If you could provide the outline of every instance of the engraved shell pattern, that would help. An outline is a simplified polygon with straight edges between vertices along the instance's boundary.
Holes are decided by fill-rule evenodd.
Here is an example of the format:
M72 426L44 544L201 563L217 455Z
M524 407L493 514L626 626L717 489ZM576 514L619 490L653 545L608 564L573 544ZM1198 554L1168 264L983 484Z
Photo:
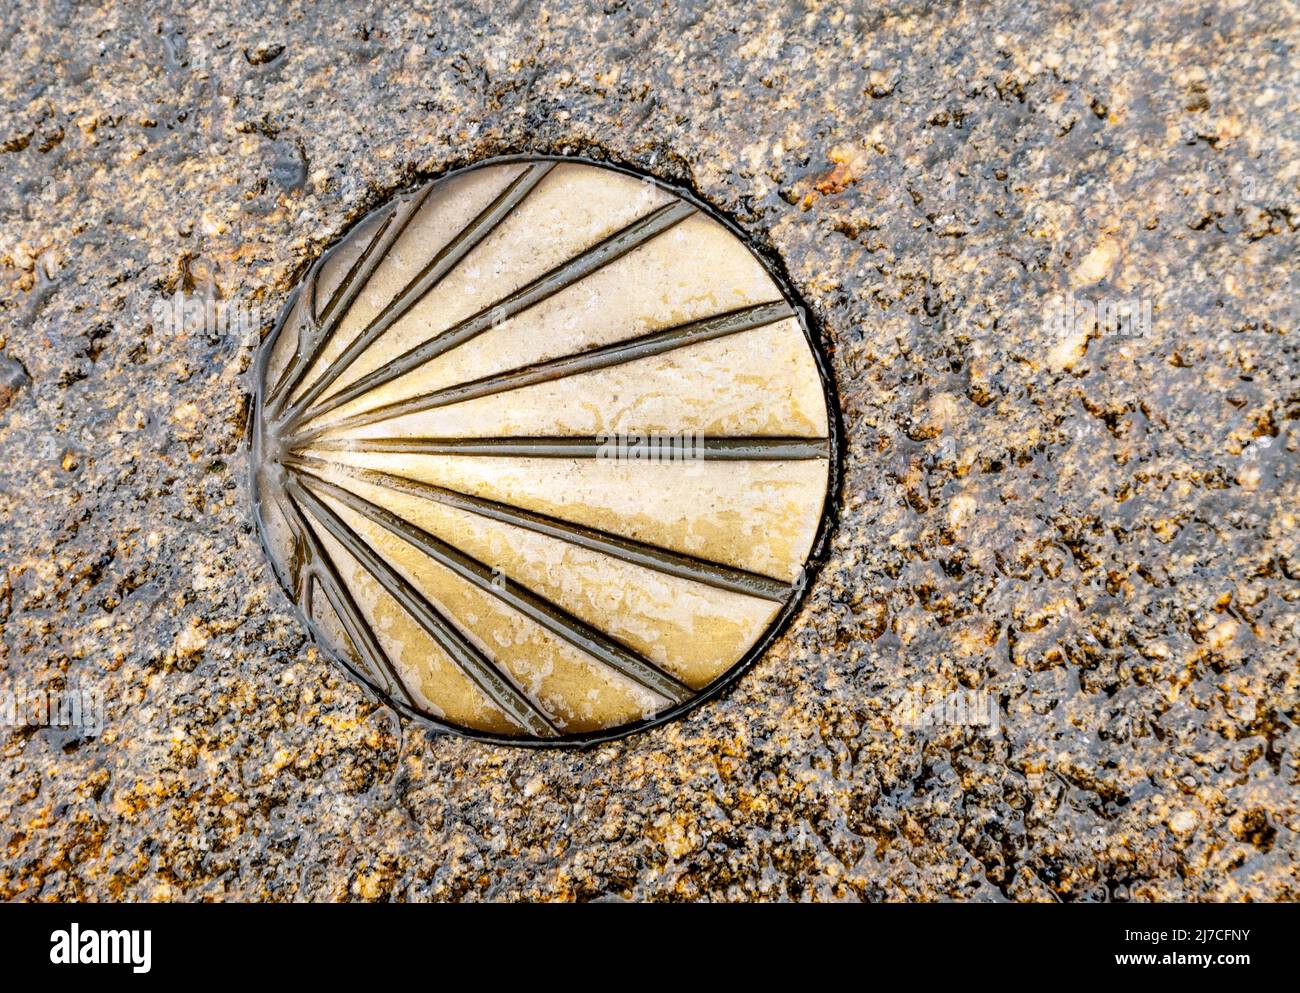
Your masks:
M441 728L509 743L560 744L601 740L673 717L722 688L766 648L802 595L809 558L825 539L825 512L837 455L827 380L803 317L766 266L725 223L688 195L648 178L578 159L498 159L449 174L372 212L307 272L259 353L252 481L259 528L276 573L326 652L403 713Z

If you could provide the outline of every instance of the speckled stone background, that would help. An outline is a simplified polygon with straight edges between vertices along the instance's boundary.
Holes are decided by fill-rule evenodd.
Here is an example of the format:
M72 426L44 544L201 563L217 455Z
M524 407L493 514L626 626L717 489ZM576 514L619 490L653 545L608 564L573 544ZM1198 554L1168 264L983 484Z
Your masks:
M289 10L272 3L190 0L184 3L8 3L0 28L0 554L0 688L11 693L93 688L104 695L104 731L0 727L0 897L15 899L707 899L1252 900L1298 899L1300 364L1296 296L1299 69L1296 7L1277 2L737 4L551 0L429 6L417 13L340 1ZM263 560L246 492L249 342L226 333L163 334L152 308L175 292L212 293L269 321L308 262L367 210L415 180L493 153L531 150L608 157L690 185L781 258L820 326L840 392L847 447L839 526L805 608L777 647L727 696L678 723L585 753L502 749L403 727L316 653ZM1057 296L1143 299L1153 306L1150 335L1055 334L1043 319ZM999 727L909 726L902 703L965 689L994 702Z

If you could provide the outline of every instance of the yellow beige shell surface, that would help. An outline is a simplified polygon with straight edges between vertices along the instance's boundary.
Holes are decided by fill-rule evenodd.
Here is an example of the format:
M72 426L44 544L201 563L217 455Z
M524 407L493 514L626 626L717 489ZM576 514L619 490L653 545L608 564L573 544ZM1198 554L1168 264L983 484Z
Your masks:
M764 266L734 233L699 205L651 180L578 160L499 160L453 174L395 200L366 218L308 272L259 356L253 478L259 523L277 574L328 651L403 711L464 733L529 743L593 740L654 723L710 693L758 651L803 589L806 563L820 532L834 457L826 387L801 317Z

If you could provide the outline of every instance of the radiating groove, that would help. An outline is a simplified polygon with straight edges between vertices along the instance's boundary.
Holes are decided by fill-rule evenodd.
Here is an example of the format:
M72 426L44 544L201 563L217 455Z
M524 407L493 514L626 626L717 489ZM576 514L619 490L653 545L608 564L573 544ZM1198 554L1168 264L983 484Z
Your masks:
M310 366L307 356L315 353L325 336L322 328L318 302L319 276L329 258L328 253L318 258L310 268L301 285L301 290L305 294L299 314L293 353L273 388L268 392L267 401L269 409L280 406L296 387L302 376ZM390 208L363 252L359 256L331 295L330 305L338 299L339 292L345 289L349 279L357 278L358 266L370 253L378 239L388 227L394 214L394 209Z
M363 250L338 285L327 304L329 317L317 312L316 281L326 257L321 258L313 269L310 282L311 296L306 309L313 324L313 334L305 341L300 337L293 365L293 374L282 393L273 398L272 410L278 409L290 398L327 344L353 302L377 267L383 262L392 246L418 212L431 186L404 204L398 204L389 209Z
M324 307L316 311L318 321L328 322L333 314L337 314L342 318L368 280L407 225L418 213L424 197L418 196L402 207L393 207L382 220L366 246L353 262L335 287ZM392 239L385 242L385 236L390 228L394 228ZM384 250L375 251L383 243ZM399 211L404 212L399 218Z
M796 461L828 458L828 443L825 439L750 437L715 438L665 432L660 435L605 435L578 437L416 438L348 438L320 440L311 445L315 450L372 453L501 457L600 459L678 464L688 464L699 461Z
M693 691L650 661L525 587L408 521L346 489L310 473L301 472L301 476L309 487L323 491L387 530L482 591L493 596L594 658L676 704L693 697Z
M293 350L273 385L266 392L265 403L269 405L281 396L289 378L294 373L297 357L303 345L303 336L306 330L301 319L295 332L296 338ZM312 279L314 268L309 272L303 283L292 291L271 334L266 340L265 346L274 345L280 335L286 333L287 318L293 311L305 287L310 292L313 288ZM324 264L321 259L315 265Z
M316 362L322 350L327 346L350 307L410 223L419 213L434 184L428 184L400 206L391 211L379 227L361 255L348 272L327 304L327 313L316 319L314 308L314 277L313 282L312 314L316 327L304 355L300 338L300 346L293 376L284 389L270 405L273 413L283 405Z
M475 248L511 214L554 167L555 162L541 162L532 165L521 173L482 211L437 253L407 285L348 345L285 412L285 419L296 419L313 404L361 354L401 319L429 293Z
M559 733L547 715L523 693L502 673L409 582L392 567L316 496L291 477L287 485L291 495L305 506L313 515L381 584L453 661L469 679L485 693L491 701L527 732L542 737L555 737Z
M490 328L515 316L632 251L680 222L695 212L695 208L684 201L676 201L658 208L602 241L471 316L377 368L288 423L296 427L306 416L314 419L406 374L438 356L472 339Z
M290 439L290 447L297 448L330 431L354 428L389 419L599 370L658 355L692 345L759 328L794 316L793 310L782 300L740 309L572 355L533 364L388 404L301 432Z
M314 546L309 537L309 530L302 519L297 507L293 505L288 496L281 491L275 494L274 501L281 513L291 534L293 542L287 577L292 587L292 594L295 601L304 605L306 589L311 572L311 563L314 557L312 550Z
M335 564L295 503L287 495L277 502L296 538L306 546L306 561L310 564L304 588L304 614L312 616L311 586L313 582L320 586L344 629L372 676L388 696L415 707L414 701L383 647L350 593Z
M286 456L285 466L324 472L337 471L372 484L538 533L675 577L694 581L719 589L784 603L793 591L790 585L764 575L701 559L550 516L384 472L329 462L309 456Z

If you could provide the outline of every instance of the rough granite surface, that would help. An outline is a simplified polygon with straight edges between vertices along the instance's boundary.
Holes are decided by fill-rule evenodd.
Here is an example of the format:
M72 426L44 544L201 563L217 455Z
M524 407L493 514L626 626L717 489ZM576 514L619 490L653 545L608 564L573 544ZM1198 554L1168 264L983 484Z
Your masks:
M104 698L102 734L11 721L0 729L0 898L23 900L690 900L1297 900L1300 819L1300 344L1296 298L1300 17L1294 2L678 3L633 0L442 4L80 3L7 3L0 35L0 690L12 694L94 690ZM250 515L246 478L250 341L228 333L165 333L154 305L176 293L207 293L270 321L305 266L364 213L410 183L491 154L564 151L626 163L691 186L780 259L819 327L840 394L846 454L836 531L804 608L774 649L725 696L679 722L587 752L504 749L405 727L317 653L267 567ZM1065 293L1093 303L1134 298L1152 307L1146 334L1106 334L1086 320L1063 330L1046 318ZM994 707L996 727L909 718L907 700L951 700L959 690Z

